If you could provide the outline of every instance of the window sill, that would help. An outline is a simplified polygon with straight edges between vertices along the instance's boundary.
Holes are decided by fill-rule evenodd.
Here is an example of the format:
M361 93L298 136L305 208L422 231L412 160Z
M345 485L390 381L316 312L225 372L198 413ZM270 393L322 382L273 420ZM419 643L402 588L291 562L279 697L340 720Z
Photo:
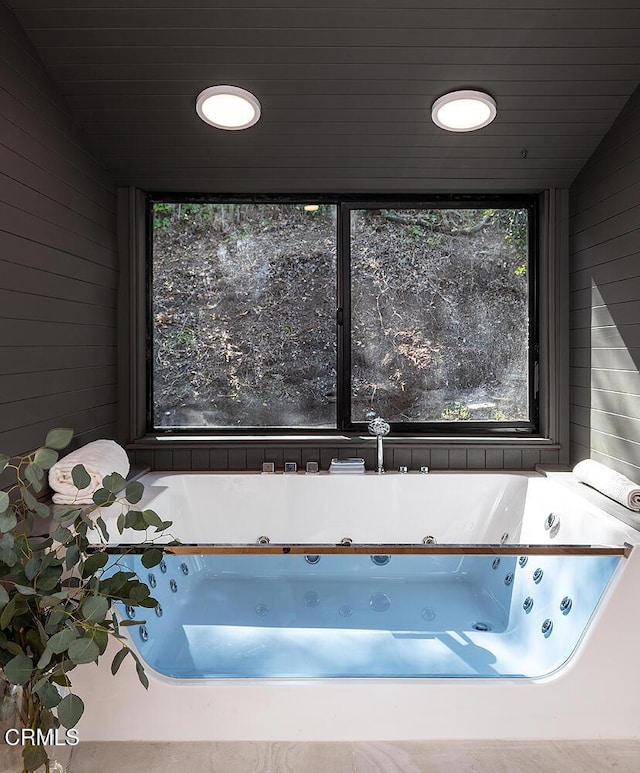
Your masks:
M190 448L224 446L258 446L345 447L361 447L375 441L374 436L361 434L309 435L305 434L239 435L212 434L208 435L191 435L187 433L178 435L146 435L127 444L129 449ZM498 437L489 435L481 436L401 436L389 435L384 438L384 446L428 446L501 448L559 450L561 445L549 438L528 436Z

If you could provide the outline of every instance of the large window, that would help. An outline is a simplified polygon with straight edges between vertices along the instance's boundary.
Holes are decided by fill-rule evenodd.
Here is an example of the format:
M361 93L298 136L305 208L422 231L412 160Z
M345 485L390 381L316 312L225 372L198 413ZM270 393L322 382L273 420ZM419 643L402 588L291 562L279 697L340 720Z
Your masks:
M374 411L394 424L394 432L536 432L535 357L535 208L530 198L459 197L428 202L247 200L241 201L152 200L150 204L151 241L149 323L151 336L149 421L154 429L360 431Z

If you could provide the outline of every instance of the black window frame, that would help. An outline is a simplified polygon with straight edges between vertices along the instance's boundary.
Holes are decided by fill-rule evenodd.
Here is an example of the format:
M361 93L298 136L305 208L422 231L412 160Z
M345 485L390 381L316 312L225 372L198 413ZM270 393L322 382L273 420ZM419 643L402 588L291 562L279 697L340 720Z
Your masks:
M402 195L258 194L254 195L222 194L148 193L146 199L145 321L146 432L158 436L183 435L186 431L191 436L292 436L334 436L338 433L348 436L367 434L367 422L354 422L351 417L351 285L350 258L350 214L352 210L405 208L420 209L510 209L526 209L528 213L528 250L529 316L528 379L529 421L402 422L390 424L395 437L459 437L491 439L522 437L540 438L539 345L540 231L539 196L535 194L454 194ZM154 330L152 310L153 266L153 204L169 203L305 204L310 203L336 205L336 426L332 428L299 427L179 427L173 428L155 427L153 417L153 336Z

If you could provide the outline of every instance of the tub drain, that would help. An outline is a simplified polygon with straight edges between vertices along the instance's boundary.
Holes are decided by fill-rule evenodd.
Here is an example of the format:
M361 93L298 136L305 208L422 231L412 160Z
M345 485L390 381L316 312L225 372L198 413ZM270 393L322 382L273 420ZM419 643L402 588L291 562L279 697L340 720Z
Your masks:
M390 559L390 555L371 555L371 561L377 566L383 566L389 563Z
M474 630L482 632L487 632L492 630L492 625L486 622L480 621L473 624L472 627Z

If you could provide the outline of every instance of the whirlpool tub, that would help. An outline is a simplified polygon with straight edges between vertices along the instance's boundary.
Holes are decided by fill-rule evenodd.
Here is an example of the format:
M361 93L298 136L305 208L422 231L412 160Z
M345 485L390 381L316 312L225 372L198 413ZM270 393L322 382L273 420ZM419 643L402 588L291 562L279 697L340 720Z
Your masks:
M107 668L79 672L74 684L113 697L98 706L90 701L80 727L83 739L229 740L472 738L552 738L636 737L640 729L640 701L630 684L640 685L635 643L639 629L633 615L639 573L633 518L625 524L568 487L537 474L442 473L393 475L295 475L150 473L144 476L145 496L142 505L173 521L172 533L183 544L168 548L162 564L147 571L136 554L117 555L126 548L111 545L114 560L139 573L160 603L156 610L121 608L120 613L141 623L127 630L150 676L150 696L132 681L111 677ZM104 512L111 537L116 536L115 513ZM141 535L124 531L121 542L134 545Z

